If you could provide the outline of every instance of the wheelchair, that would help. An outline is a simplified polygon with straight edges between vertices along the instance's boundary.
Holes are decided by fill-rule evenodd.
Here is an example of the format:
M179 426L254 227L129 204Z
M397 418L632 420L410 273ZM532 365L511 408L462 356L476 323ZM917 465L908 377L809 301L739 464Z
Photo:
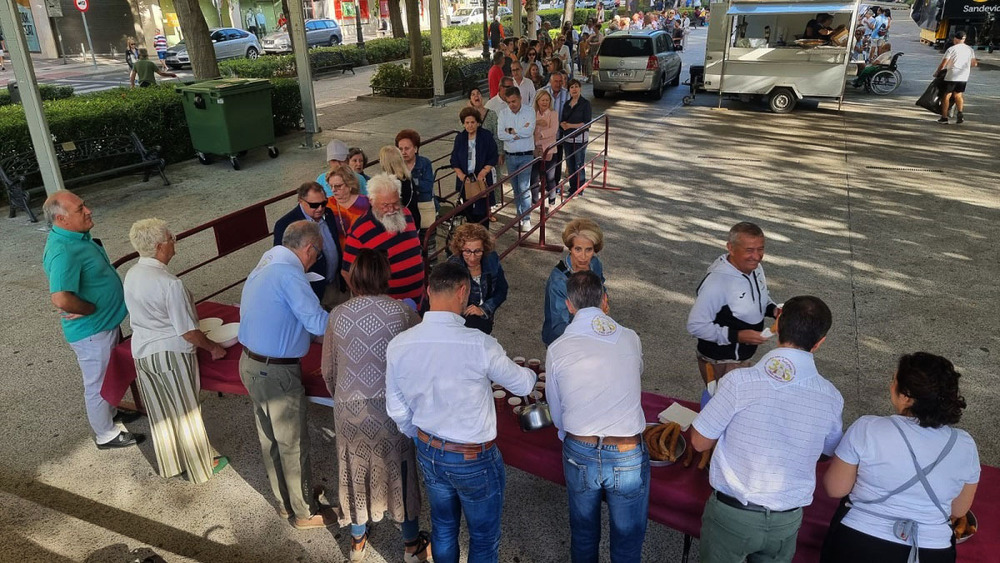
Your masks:
M867 93L879 95L887 95L895 91L902 82L902 76L897 67L897 60L905 53L898 53L892 54L887 52L878 57L861 71L850 84L856 88L864 88Z

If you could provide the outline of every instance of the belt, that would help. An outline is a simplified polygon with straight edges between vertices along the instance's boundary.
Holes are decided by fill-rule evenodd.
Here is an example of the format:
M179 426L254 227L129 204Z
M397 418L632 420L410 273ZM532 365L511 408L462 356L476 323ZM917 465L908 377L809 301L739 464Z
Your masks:
M718 500L724 504L738 509L756 512L767 513L785 513L792 512L799 509L798 507L785 510L771 510L766 507L752 503L748 503L745 505L740 501L734 497L725 494L719 491L715 491L715 495Z
M276 358L259 355L254 353L248 349L244 348L244 352L249 358L262 363L272 365L291 365L300 363L300 358Z
M479 444L468 444L451 442L447 442L435 437L433 437L422 430L418 429L417 436L423 442L434 448L453 453L460 453L464 455L466 459L475 459L477 455L484 452L495 446L495 441L491 440L485 443Z
M618 437L610 436L601 438L597 436L580 436L567 432L567 436L579 442L594 446L603 445L617 446L620 453L630 451L641 443L641 437L638 435L623 437Z
M512 156L521 156L534 155L533 151L522 151L520 152L506 152L507 155Z

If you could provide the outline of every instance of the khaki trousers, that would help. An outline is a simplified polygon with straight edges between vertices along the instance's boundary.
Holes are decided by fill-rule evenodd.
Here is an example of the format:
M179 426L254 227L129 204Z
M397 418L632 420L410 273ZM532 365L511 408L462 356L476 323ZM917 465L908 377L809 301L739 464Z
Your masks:
M316 506L311 491L310 446L306 422L307 401L301 379L301 368L299 364L287 365L267 364L251 359L245 353L240 356L239 366L241 379L252 400L264 465L275 497L284 508L293 512L298 519L306 519L316 512Z
M719 381L724 375L733 370L752 366L752 362L748 360L743 362L725 361L720 362L707 359L698 354L698 367L704 382L707 383L714 380Z

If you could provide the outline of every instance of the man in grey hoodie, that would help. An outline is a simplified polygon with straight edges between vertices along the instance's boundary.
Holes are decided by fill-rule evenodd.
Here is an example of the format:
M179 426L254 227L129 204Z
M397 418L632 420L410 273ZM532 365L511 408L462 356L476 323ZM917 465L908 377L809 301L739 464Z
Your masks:
M697 290L697 297L687 322L687 332L698 338L697 351L699 369L705 382L718 379L733 369L749 366L758 345L766 341L770 334L764 331L764 317L776 318L780 310L770 297L761 262L764 256L765 236L758 225L748 222L739 222L730 229L727 244L727 252L712 263Z

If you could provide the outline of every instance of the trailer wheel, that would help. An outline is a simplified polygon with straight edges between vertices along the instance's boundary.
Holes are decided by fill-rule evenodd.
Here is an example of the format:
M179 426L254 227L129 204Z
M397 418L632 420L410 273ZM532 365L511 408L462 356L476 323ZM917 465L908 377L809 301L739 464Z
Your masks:
M769 107L772 112L780 114L789 113L793 110L797 102L797 98L794 92L789 88L775 88L770 94L768 99Z

